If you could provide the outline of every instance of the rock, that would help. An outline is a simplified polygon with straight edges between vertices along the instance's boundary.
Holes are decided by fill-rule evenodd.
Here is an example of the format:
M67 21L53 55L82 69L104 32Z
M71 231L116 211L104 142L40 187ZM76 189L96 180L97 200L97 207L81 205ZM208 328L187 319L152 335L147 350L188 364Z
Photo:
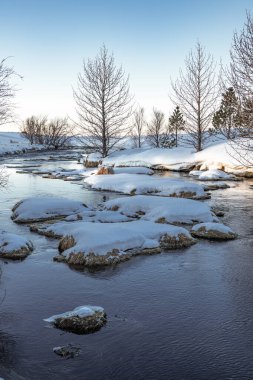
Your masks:
M226 184L228 183L220 182L216 182L218 183L214 183L204 184L204 187L205 191L211 191L221 189L225 189L230 188L230 185Z
M0 258L4 258L14 260L18 260L23 259L29 255L32 251L33 250L33 246L32 242L21 236L4 231L0 231Z
M87 168L94 168L99 166L99 163L100 165L102 161L102 157L101 154L97 152L98 153L92 153L87 156L84 162L84 166Z
M68 236L64 236L60 241L59 246L58 248L60 253L64 252L65 251L70 248L72 248L75 244L75 240L73 236L72 236L66 235Z
M43 320L52 324L56 327L60 329L64 330L78 334L85 334L92 333L99 330L106 322L106 315L104 310L102 307L94 306L86 305L88 306L80 306L71 311L53 316Z
M53 261L58 262L67 262L67 259L64 255L60 254L58 255L57 255L53 257Z
M234 239L238 236L237 235L234 231L221 223L201 223L194 226L191 231L192 236L202 238L214 240L229 240Z
M73 215L77 215L83 211L87 210L87 206L81 202L69 199L57 197L32 197L23 200L19 202L13 207L12 211L13 213L11 217L14 222L19 223L31 223L44 222L52 220L62 220L69 216Z
M166 250L175 249L185 248L195 244L196 241L187 236L183 234L179 234L178 237L174 237L166 234L166 235L163 236L160 241L160 246L161 248Z
M79 355L80 349L80 347L77 347L71 344L67 344L69 345L56 347L53 348L53 352L58 355L67 359L72 358Z
M114 174L114 171L112 167L100 167L97 172L96 175L105 175Z

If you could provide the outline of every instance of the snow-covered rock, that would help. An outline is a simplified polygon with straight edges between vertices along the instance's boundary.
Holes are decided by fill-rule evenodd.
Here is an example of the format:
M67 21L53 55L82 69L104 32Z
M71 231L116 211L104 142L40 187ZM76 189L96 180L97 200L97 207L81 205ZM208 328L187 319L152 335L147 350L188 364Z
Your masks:
M230 228L221 223L201 223L196 225L192 228L191 232L193 236L203 238L215 240L226 240L235 239L237 236L235 232Z
M136 255L145 254L160 253L162 249L174 249L187 247L191 245L195 242L188 231L184 228L166 224L159 224L147 221L140 220L126 223L100 223L78 222L70 223L66 231L66 223L63 222L57 223L49 227L54 234L63 236L59 244L59 251L64 253L64 256L56 257L56 261L64 261L71 265L78 265L90 267L114 264L127 260L131 257Z
M224 182L217 181L215 182L210 182L206 183L203 185L205 190L205 191L209 191L222 189L226 189L231 187L231 185L228 185L228 184Z
M6 258L15 260L22 259L29 255L32 252L33 248L32 242L23 237L12 233L9 233L5 231L0 231L0 257L2 258Z
M129 222L133 219L121 213L108 210L86 210L88 211L83 211L77 214L73 214L69 216L64 219L63 226L65 223L65 228L63 228L59 231L55 231L51 223L48 224L44 222L40 223L35 223L30 226L30 230L39 234L45 236L58 239L62 237L66 231L68 231L70 226L69 222L73 222L82 220L86 222L107 223L118 223Z
M188 182L180 179L176 179L160 177L152 177L147 175L127 174L123 173L118 175L96 176L91 176L84 179L84 183L88 185L93 189L117 192L134 195L137 194L154 194L163 196L191 198L196 199L206 198L207 196L202 185L197 184L192 182Z
M199 180L206 181L233 180L237 180L237 178L232 174L228 174L221 170L215 169L209 169L211 170L201 171L203 170L197 171L195 170L190 172L189 174L193 176L198 178Z
M74 310L52 316L43 320L46 322L52 323L57 328L79 334L85 334L94 332L99 330L106 322L106 315L103 307L86 305L84 306L80 306L75 308Z
M144 220L163 223L179 223L190 224L204 222L210 222L217 221L217 217L212 213L209 206L202 202L190 199L174 198L158 197L156 196L148 197L144 195L138 195L134 197L124 197L110 200L104 203L104 207L109 210L114 210L130 217L139 217Z
M127 167L114 167L113 170L115 174L120 174L124 173L131 174L143 174L150 175L154 174L154 171L152 169L145 167L129 167L125 166Z
M49 197L36 197L25 199L17 203L13 208L12 220L17 223L30 223L44 221L49 220L53 220L62 219L73 214L76 215L88 209L82 202L63 198Z

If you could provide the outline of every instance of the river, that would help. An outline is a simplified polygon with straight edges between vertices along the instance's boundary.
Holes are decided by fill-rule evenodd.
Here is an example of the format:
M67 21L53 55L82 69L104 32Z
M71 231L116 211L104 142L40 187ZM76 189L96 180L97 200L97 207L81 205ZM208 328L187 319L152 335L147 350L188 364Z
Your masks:
M140 256L118 266L98 271L88 271L80 272L70 269L67 265L53 262L52 259L57 250L57 241L31 233L26 226L14 224L10 218L12 206L24 197L39 195L50 195L63 196L95 205L104 200L118 195L84 189L80 184L48 179L28 174L16 174L16 169L8 169L10 175L8 188L0 192L0 214L1 228L29 237L33 241L35 248L34 253L22 262L1 261L0 298L0 376L9 379L45 380L49 379L104 380L218 380L222 379L253 380L253 190L248 187L253 181L245 180L236 187L212 192L211 204L216 204L225 211L224 223L233 228L240 235L237 240L222 243L203 241L187 249L146 257ZM109 321L99 332L82 336L64 332L46 325L42 318L86 304L104 306ZM52 349L71 342L81 348L80 356L67 360L56 355ZM66 161L43 163L45 167L81 167L74 162ZM23 163L22 158L11 158L4 163Z

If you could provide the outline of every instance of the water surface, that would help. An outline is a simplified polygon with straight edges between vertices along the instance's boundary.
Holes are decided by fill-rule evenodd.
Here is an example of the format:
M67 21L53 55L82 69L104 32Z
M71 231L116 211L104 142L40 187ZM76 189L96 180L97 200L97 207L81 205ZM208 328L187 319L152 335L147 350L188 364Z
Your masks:
M64 196L82 201L87 204L96 204L102 202L104 197L115 197L120 195L86 190L79 185L59 180L51 180L27 174L16 174L14 169L9 169L10 177L8 189L0 193L0 211L1 228L27 236L32 240L35 246L35 252L22 262L1 262L2 273L0 288L0 375L8 379L22 378L32 380L58 379L121 380L139 379L148 380L154 379L165 380L253 379L253 190L248 189L251 181L245 181L236 188L212 192L211 204L218 205L225 210L224 222L240 234L238 240L222 243L202 241L186 250L170 252L148 257L140 256L116 267L94 272L80 272L72 270L65 264L55 263L51 260L57 251L57 241L30 233L28 227L14 224L10 219L11 207L22 198L35 195ZM80 336L48 327L42 318L71 309L82 304L103 305L108 315L107 325L95 334ZM70 343L80 345L81 354L73 359L66 360L52 353L53 347ZM49 164L57 167L81 167L73 162L55 162Z

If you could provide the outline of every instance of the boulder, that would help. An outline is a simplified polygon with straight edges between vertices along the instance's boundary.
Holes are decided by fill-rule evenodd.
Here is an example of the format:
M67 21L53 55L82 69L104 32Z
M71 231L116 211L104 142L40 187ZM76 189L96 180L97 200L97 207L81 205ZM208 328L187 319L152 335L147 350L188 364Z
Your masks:
M112 167L103 167L103 166L99 168L96 174L97 175L105 175L114 174L114 171Z
M199 223L201 224L197 224L192 228L191 232L192 236L200 238L208 239L213 240L229 240L237 238L237 234L230 228L221 223Z
M66 312L61 314L55 315L43 320L53 324L57 328L78 334L85 334L92 333L99 330L106 322L106 315L104 310L102 307L86 305L84 306L80 306L71 311Z

